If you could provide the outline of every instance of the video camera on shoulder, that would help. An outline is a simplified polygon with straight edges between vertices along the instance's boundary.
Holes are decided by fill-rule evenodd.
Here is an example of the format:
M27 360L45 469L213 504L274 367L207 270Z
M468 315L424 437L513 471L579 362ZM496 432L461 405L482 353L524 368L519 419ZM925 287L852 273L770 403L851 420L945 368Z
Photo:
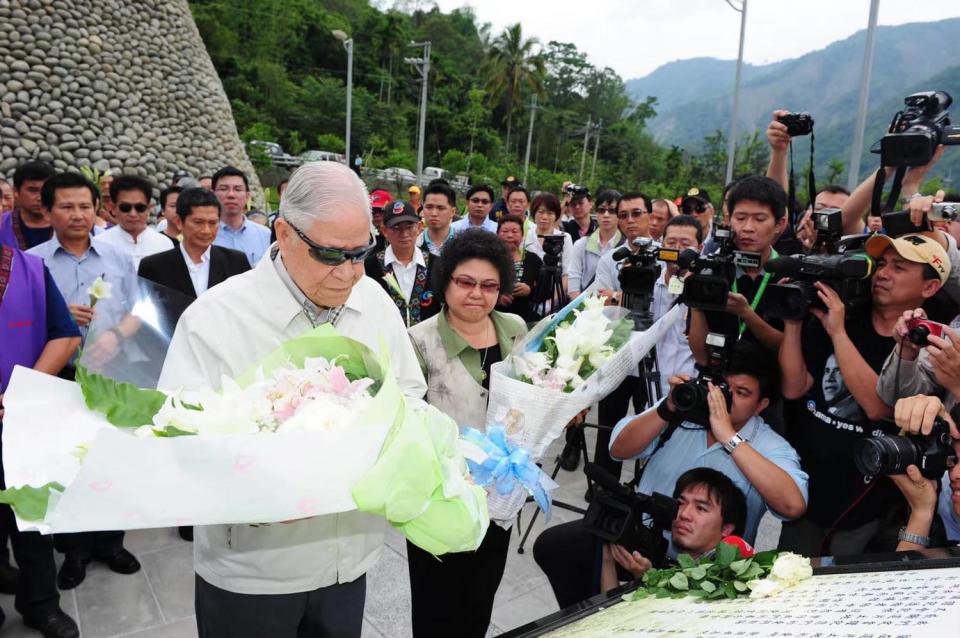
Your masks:
M883 436L871 437L858 440L854 446L854 461L859 471L867 476L904 474L908 465L916 465L924 477L931 480L939 480L946 471L957 464L957 456L954 451L947 421L937 417L929 435Z
M909 167L926 165L931 161L939 145L960 145L960 126L951 126L948 109L952 103L952 98L946 91L927 91L911 94L904 99L905 108L895 114L887 133L880 141L881 165L891 167Z
M813 211L811 216L816 235L813 246L813 252L821 252L834 253L838 252L838 246L843 236L842 210L835 208L825 208L818 211Z
M571 183L565 187L564 192L569 195L574 199L589 196L590 194L588 187L581 185Z
M923 219L918 226L911 221L909 210L887 213L882 215L882 221L884 229L887 235L894 238L908 234L929 231L933 229L931 222L936 221L960 221L960 203L947 202L933 204L930 211Z
M671 390L670 399L679 415L685 420L709 428L708 382L718 387L723 392L728 411L732 404L732 393L724 377L735 339L719 333L708 333L706 340L708 363L700 369L697 379L679 384Z
M663 532L670 529L677 514L678 505L675 499L659 493L648 495L636 492L630 485L621 485L617 478L601 467L593 463L587 463L584 469L586 474L595 484L595 492L584 518L584 524L590 533L607 542L621 545L631 552L638 551L658 569L668 566L667 552L668 544ZM651 525L646 524L645 519L650 519Z
M691 273L684 280L684 290L680 300L689 307L704 310L722 311L726 309L728 295L735 280L737 267L744 268L760 268L762 256L758 253L735 250L732 231L729 226L717 225L714 229L714 238L720 248L711 255L703 256L693 249L687 249L677 254L676 251L660 250L660 260L676 263L680 270L685 270Z
M789 320L801 320L807 315L811 307L827 310L818 295L814 283L819 281L835 289L849 311L854 311L869 305L871 297L871 278L875 265L874 259L862 252L822 255L813 254L784 256L769 260L764 266L767 272L790 278L791 282L771 284L766 291L768 316Z

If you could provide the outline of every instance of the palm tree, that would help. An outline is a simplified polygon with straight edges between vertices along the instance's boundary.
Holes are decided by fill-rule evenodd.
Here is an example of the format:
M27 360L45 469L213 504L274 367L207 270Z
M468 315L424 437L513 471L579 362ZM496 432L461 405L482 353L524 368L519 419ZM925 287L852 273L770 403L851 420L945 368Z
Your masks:
M523 39L521 25L517 23L504 31L491 45L487 55L486 68L488 79L485 87L491 106L506 102L506 142L505 147L509 150L513 115L520 105L523 97L524 89L545 98L543 79L545 72L544 63L537 50L539 44L537 38Z

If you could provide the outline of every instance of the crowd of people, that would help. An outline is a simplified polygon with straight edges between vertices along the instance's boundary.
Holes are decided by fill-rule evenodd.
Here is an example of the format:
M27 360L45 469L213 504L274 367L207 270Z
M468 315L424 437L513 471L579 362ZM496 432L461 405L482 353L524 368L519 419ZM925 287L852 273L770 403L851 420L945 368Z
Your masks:
M729 249L755 254L757 262L737 264L722 304L712 308L684 304L684 281L690 270L673 259L660 265L643 312L654 322L679 305L681 315L655 346L653 383L634 375L598 404L594 461L619 479L624 461L639 461L636 491L672 495L679 503L664 558L598 539L581 521L549 526L536 540L533 553L563 607L642 575L654 564L683 552L703 556L732 534L752 544L766 512L783 521L778 547L808 556L862 554L940 545L960 540L960 466L930 477L912 464L898 475L865 476L854 460L854 448L868 436L923 435L945 422L954 455L960 451L960 328L960 221L934 221L928 230L895 237L885 234L881 217L868 214L875 176L851 192L833 184L819 189L806 211L790 211L787 159L790 138L776 111L766 133L772 155L767 175L744 175L727 185L718 201L697 185L673 199L565 183L560 193L531 192L513 176L494 186L473 184L462 201L443 179L409 189L406 199L366 187L351 169L333 162L306 163L281 184L278 214L251 213L249 176L229 165L208 176L179 175L167 186L135 175L118 175L95 184L79 173L57 172L40 161L23 162L0 190L0 403L14 364L74 379L78 349L100 361L130 356L123 345L140 327L130 312L146 281L182 296L183 308L159 375L158 389L219 385L222 375L236 376L278 343L324 323L377 349L386 344L402 392L447 412L460 426L484 429L491 366L505 358L531 325L589 289L613 304L636 302L623 277L633 255L655 248L706 255ZM195 543L197 625L201 636L358 636L365 602L365 575L383 546L384 521L354 512L273 525L223 525L179 529L183 539ZM82 584L90 560L102 561L120 575L141 569L119 531L46 536L17 530L11 508L0 505L0 591L16 594L16 610L45 636L77 636L77 625L59 606L59 592ZM436 558L408 543L414 636L485 636L507 557L509 531L492 524L477 551ZM784 277L763 267L781 255L807 256L831 249L819 240L814 214L834 209L846 236L862 236L860 251L873 265L864 303L850 304L830 283L817 281L809 313L783 319L769 293ZM920 184L932 164L910 168L901 182L905 208L919 221L940 201L960 201L956 194L921 195ZM671 389L712 369L700 420L677 408ZM580 417L569 424L559 463L570 472L580 466L584 427ZM112 284L114 303L95 306L88 291L97 279ZM938 323L943 329L918 342L910 332L917 319ZM717 334L726 348L722 367L715 368ZM61 568L55 568L54 550L65 553ZM10 565L8 537L19 569ZM104 328L92 327L113 312Z

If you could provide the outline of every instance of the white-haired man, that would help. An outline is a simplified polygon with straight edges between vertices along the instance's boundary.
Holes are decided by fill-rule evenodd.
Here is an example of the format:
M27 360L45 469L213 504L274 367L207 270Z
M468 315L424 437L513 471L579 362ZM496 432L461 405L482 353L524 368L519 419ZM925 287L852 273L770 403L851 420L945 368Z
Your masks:
M237 376L280 343L324 323L332 323L340 333L378 349L381 338L388 345L393 369L406 396L422 398L427 388L402 321L388 295L372 280L364 277L364 260L375 245L370 234L371 212L366 187L348 167L334 162L304 164L290 179L275 226L278 240L252 271L234 277L204 294L181 316L157 387L170 390L203 386L219 388L221 375ZM384 520L355 511L343 514L320 516L284 524L207 526L195 528L196 612L199 635L204 638L331 636L360 636L365 595L365 572L377 560L383 541Z

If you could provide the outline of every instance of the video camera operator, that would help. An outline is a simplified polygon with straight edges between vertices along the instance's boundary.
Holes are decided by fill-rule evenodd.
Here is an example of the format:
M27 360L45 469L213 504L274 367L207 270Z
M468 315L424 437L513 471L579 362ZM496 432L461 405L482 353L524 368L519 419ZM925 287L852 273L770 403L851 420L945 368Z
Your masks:
M890 426L879 421L892 415L890 408L877 393L877 383L884 360L894 345L894 326L905 311L916 307L935 294L945 280L950 265L944 250L934 239L912 234L895 240L883 235L875 235L866 242L866 252L876 263L870 286L869 302L845 299L825 280L815 282L816 299L812 300L805 320L788 316L778 357L783 374L782 389L787 438L796 449L810 480L810 501L804 518L783 524L779 548L807 556L852 554L892 550L904 515L904 503L892 484L884 479L866 480L855 464L853 450L858 441L873 434L892 431ZM837 270L845 267L841 261L855 262L860 255L834 255Z
M746 519L746 500L742 491L724 474L714 469L703 467L689 470L678 478L672 497L677 501L677 513L671 525L671 538L675 549L696 559L713 552L724 538L731 536L742 536ZM604 592L619 586L620 582L641 578L653 565L649 558L620 544L610 543L603 545L600 581L600 589Z
M634 546L604 542L582 519L547 528L538 538L534 546L534 558L548 578L561 609L616 586L618 580L630 580L641 577L656 562L666 561L665 557L646 556ZM713 551L725 536L742 535L746 516L746 500L743 493L728 476L712 468L695 467L681 474L672 491L676 513L670 525L669 533L677 550L698 557Z
M760 344L770 351L777 351L783 336L780 320L766 321L767 305L764 293L769 285L778 279L777 275L763 272L763 267L770 258L778 256L772 246L784 228L786 207L786 195L781 186L767 177L750 176L740 179L730 190L727 197L727 206L730 213L733 246L736 250L758 254L759 268L736 266L736 274L729 293L726 308L722 311L692 308L689 335L690 346L698 363L706 364L706 338L708 332L732 335Z
M905 472L890 476L907 500L911 511L909 520L901 531L897 551L913 550L938 545L931 532L937 527L935 517L939 516L944 528L946 540L955 546L960 540L960 464L955 460L960 454L960 432L955 419L956 409L948 411L941 400L934 396L919 395L899 400L895 408L895 421L907 437L930 437L938 426L942 429L946 425L950 446L954 458L952 467L939 479L926 476L914 462L905 467ZM938 483L941 491L937 497Z

